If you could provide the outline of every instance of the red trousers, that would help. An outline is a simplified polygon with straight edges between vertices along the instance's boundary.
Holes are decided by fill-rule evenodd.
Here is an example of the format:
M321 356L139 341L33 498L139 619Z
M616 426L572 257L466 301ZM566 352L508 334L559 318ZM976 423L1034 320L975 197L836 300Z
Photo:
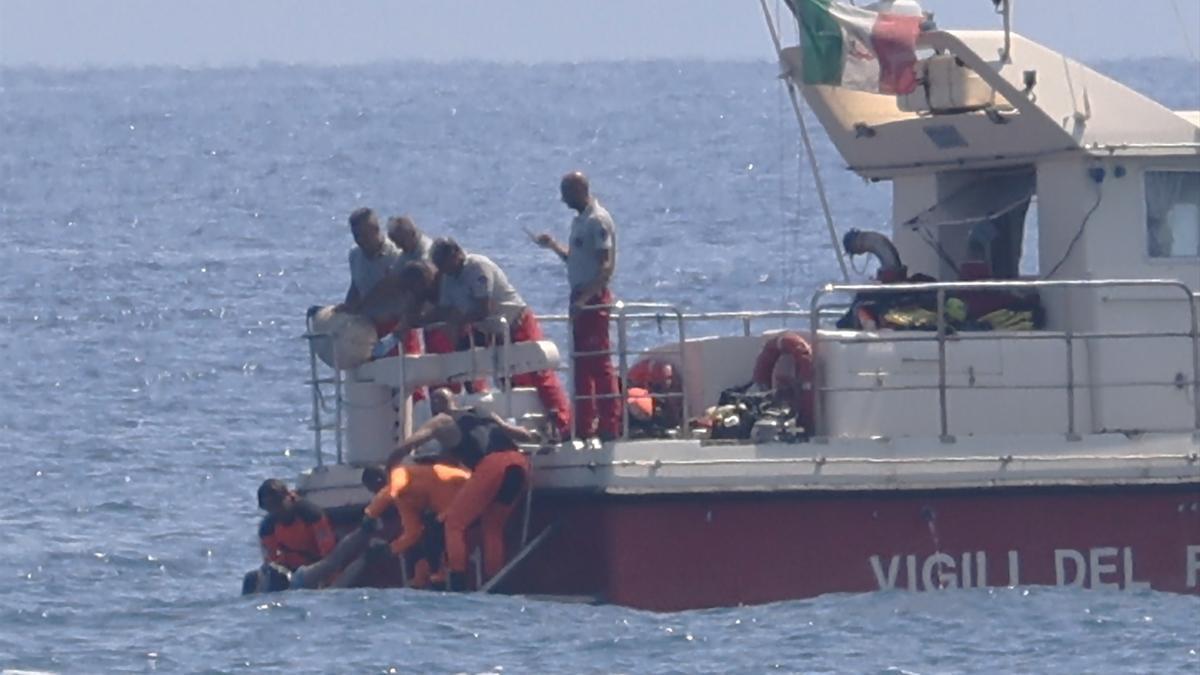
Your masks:
M445 527L446 548L449 571L466 573L468 560L466 531L477 519L481 523L483 543L485 577L491 578L505 565L505 525L521 499L513 499L509 505L497 501L507 470L511 467L517 467L524 471L525 483L523 490L529 489L528 480L530 465L529 459L518 450L489 453L481 460L442 517Z
M570 434L570 401L555 371L551 370L545 370L519 374L512 377L512 385L520 387L534 387L549 417L564 438ZM510 328L511 342L538 341L544 338L540 324L532 312L527 307Z
M574 363L574 378L576 403L576 436L584 438L600 435L615 437L620 435L620 399L615 396L618 392L616 375L609 354L576 357ZM613 295L606 289L599 294L588 299L587 306L603 305L602 309L586 307L576 311L572 323L574 352L579 353L612 351L609 333L610 310L606 307L613 303ZM590 398L597 395L604 398Z

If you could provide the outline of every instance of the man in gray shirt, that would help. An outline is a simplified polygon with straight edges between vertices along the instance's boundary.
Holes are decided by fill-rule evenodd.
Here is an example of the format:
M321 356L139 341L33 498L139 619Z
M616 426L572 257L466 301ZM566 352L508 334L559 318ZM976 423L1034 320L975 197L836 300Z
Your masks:
M401 252L383 233L376 215L370 208L359 208L350 214L349 223L356 245L348 254L351 280L342 309L366 315L379 325L386 321L389 309L386 299L372 293L388 276L401 257ZM388 334L386 330L381 332L381 336Z
M397 269L410 262L429 261L429 250L432 244L432 239L419 229L413 220L407 215L389 217L388 224L388 238L401 252L401 259Z
M590 192L588 179L578 171L565 174L560 185L562 201L577 213L571 224L568 246L564 246L547 233L535 236L535 243L554 252L565 262L570 290L570 307L574 352L584 354L575 357L576 435L586 438L598 435L604 441L620 436L620 412L617 383L612 363L609 330L610 307L614 300L609 287L616 265L616 228L609 213Z
M431 250L431 258L441 276L436 309L421 319L423 323L446 320L451 326L451 334L459 334L454 327L470 323L479 328L494 318L502 317L507 321L510 342L535 341L544 339L539 322L498 265L484 255L466 253L456 241L448 239L436 239ZM570 406L568 398L555 372L550 370L515 375L511 379L513 386L536 388L540 399L557 432L564 436L570 433Z
M401 252L400 260L394 269L398 272L410 263L419 262L428 262L432 239L422 231L408 215L391 217L388 222L388 237ZM424 352L433 354L453 352L456 340L452 339L446 327L427 327L423 332ZM405 339L405 353L410 354L422 353L418 332L412 331ZM400 290L407 293L411 290L402 282L398 282Z

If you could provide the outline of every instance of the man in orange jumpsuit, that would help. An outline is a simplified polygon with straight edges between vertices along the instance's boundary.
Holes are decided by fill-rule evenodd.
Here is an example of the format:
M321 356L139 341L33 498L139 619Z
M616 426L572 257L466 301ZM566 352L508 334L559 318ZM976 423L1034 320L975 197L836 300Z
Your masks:
M451 590L463 590L466 584L467 554L466 529L478 519L483 529L484 573L489 578L498 573L505 563L504 538L505 525L528 486L530 463L515 442L540 442L539 434L504 421L494 414L473 409L451 409L436 415L396 448L389 459L389 466L395 466L412 451L428 442L436 439L447 455L472 471L470 477L441 517L446 529L446 544Z
M336 545L336 536L329 520L320 508L308 501L300 498L281 481L271 478L260 485L257 495L259 507L268 513L261 522L259 532L265 562L279 564L293 571L302 566L314 563L329 555Z
M394 505L400 520L401 534L392 541L390 548L392 553L403 561L405 554L418 544L425 543L424 554L416 566L409 586L416 588L428 587L434 573L439 573L444 545L443 541L428 541L433 538L441 539L445 536L438 532L427 532L425 519L429 512L439 517L448 511L464 484L469 480L470 473L458 467L438 463L434 464L403 464L392 467L388 474L387 484L378 490L364 512L367 519L380 519Z

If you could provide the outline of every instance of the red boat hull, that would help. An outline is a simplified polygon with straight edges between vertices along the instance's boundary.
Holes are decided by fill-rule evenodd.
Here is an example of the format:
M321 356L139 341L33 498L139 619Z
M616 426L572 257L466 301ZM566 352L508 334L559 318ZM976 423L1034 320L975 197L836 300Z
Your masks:
M666 495L612 495L537 492L530 536L557 522L556 530L503 580L499 589L511 593L580 596L632 607L663 611L772 602L839 592L863 592L887 589L922 591L942 588L1025 585L1075 585L1090 588L1141 589L1200 594L1200 484L1105 486L909 491L758 493Z

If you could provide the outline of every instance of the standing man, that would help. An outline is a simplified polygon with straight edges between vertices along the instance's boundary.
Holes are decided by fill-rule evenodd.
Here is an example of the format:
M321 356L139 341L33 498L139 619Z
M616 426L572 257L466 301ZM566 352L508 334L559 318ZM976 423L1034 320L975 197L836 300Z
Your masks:
M613 220L607 211L590 192L588 180L580 171L565 174L560 185L562 201L577 213L571 224L568 248L546 233L534 237L537 244L556 253L566 263L570 292L570 306L574 352L588 354L575 357L576 435L585 439L597 435L606 442L620 436L620 412L616 379L610 355L609 318L613 297L609 287L616 265L616 234Z
M476 328L485 328L496 316L506 319L511 342L537 341L544 338L539 322L496 263L483 255L466 253L454 239L437 239L431 251L431 257L441 276L436 309L424 321L447 321L452 335L457 335L465 324L474 324ZM570 402L554 370L515 374L511 379L513 386L530 386L536 388L540 399L557 432L565 437L570 431Z

